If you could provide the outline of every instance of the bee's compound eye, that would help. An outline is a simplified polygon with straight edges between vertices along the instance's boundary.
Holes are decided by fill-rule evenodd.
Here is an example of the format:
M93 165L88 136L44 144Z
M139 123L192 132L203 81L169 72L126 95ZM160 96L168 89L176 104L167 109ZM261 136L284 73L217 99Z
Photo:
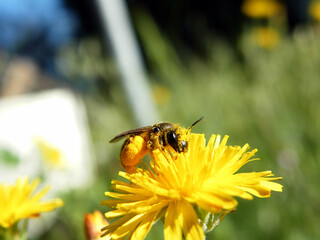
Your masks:
M171 132L168 132L167 136L167 140L169 144L175 151L180 152L181 152L179 146L178 141L178 137L174 131L169 131Z
M176 142L176 137L177 139L175 132L174 131L170 131L167 136L168 137L168 141L170 144Z

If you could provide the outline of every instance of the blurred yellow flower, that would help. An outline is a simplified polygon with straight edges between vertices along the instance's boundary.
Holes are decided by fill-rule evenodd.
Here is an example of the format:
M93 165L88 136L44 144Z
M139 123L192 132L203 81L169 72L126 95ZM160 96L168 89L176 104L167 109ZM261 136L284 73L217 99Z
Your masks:
M280 42L280 38L279 34L275 29L268 27L258 27L253 29L253 38L257 45L266 49L272 49L276 47L279 43Z
M66 163L65 158L61 150L57 147L53 145L44 139L40 137L36 137L34 140L38 148L40 154L44 162L50 166L50 167L57 168L62 168L66 166Z
M101 238L101 233L102 235L101 228L109 224L108 223L107 221L100 211L96 210L92 213L93 214L87 213L85 214L84 219L84 226L86 237L87 240L100 240L98 239L105 240L109 240L110 238L111 237L107 236Z
M274 16L278 14L279 13L284 11L284 8L282 4L275 0L245 0L243 4L242 5L242 12L246 15L253 18L265 18Z
M156 103L160 105L162 105L169 102L171 98L171 94L169 89L164 86L159 85L155 85L153 88L153 95Z
M38 217L40 213L54 210L55 208L63 206L64 202L60 199L55 199L49 200L45 202L40 202L40 199L48 192L49 188L48 186L32 196L40 180L38 179L34 180L32 183L28 184L28 178L19 178L14 185L9 185L5 183L0 184L0 226L4 228L8 228L17 222L22 219L29 218Z
M115 199L102 200L102 204L114 209L104 214L108 218L117 218L114 222L103 228L103 235L110 234L112 239L123 239L128 235L130 239L143 239L158 218L164 217L164 238L178 240L183 238L192 240L205 238L203 229L199 222L199 218L194 208L195 207L214 214L228 212L236 207L238 203L234 197L238 197L249 200L256 196L261 198L270 197L271 191L282 191L282 185L271 181L282 179L278 177L273 177L271 171L240 173L235 173L245 164L256 159L251 159L257 150L248 151L249 147L247 143L243 146L226 146L228 135L221 140L220 136L213 135L206 146L204 134L191 134L188 153L174 154L158 149L153 151L149 166L138 168L136 173L119 172L118 174L131 182L128 183L116 180L112 181L114 192L106 192L105 195Z
M315 20L320 21L320 1L312 1L309 6L309 13Z

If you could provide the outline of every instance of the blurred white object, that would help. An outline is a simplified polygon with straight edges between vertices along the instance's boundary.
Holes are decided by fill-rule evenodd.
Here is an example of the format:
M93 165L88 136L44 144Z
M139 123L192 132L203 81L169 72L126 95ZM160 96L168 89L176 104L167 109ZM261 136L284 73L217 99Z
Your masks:
M145 70L137 42L131 24L126 6L123 0L97 0L98 7L100 11L107 38L110 42L120 71L122 75L122 81L128 100L131 105L135 119L139 125L139 126L152 124L158 120L158 118L153 98L151 96Z
M21 176L28 176L32 179L40 175L45 177L43 184L52 186L49 192L49 196L56 195L57 197L57 192L81 186L90 184L93 174L93 165L94 161L93 156L90 150L91 142L89 141L86 115L84 106L79 98L69 91L65 90L52 90L43 92L15 97L0 99L0 149L6 149L18 155L20 161L17 166L9 166L0 161L0 182L14 183L16 179ZM35 140L39 138L47 142L49 146L54 146L60 152L63 157L64 164L63 168L54 168L46 165L39 153L39 147Z

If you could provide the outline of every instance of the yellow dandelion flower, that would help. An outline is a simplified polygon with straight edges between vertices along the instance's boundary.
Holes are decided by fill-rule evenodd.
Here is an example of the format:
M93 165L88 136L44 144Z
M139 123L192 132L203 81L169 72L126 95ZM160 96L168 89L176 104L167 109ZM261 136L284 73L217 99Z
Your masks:
M274 16L278 14L279 13L284 11L284 9L283 5L278 2L274 0L245 0L242 6L242 12L246 15L252 18L265 18Z
M40 202L41 198L48 192L49 188L48 186L35 194L33 194L36 188L39 183L39 179L34 180L29 185L28 178L19 178L14 185L9 185L5 183L0 184L0 226L4 228L8 228L17 222L22 219L29 218L38 217L40 213L54 210L54 209L63 205L63 201L60 199L55 199L44 202Z
M38 148L40 154L44 162L48 164L50 167L57 168L64 168L66 165L66 161L64 155L61 150L57 147L53 145L44 139L40 137L36 137L34 140Z
M243 173L236 173L243 165L255 159L251 159L257 150L247 152L249 148L248 144L242 146L227 146L227 135L221 140L220 136L213 135L206 146L204 134L191 134L188 153L174 154L158 150L153 151L150 167L138 168L136 173L119 172L119 175L130 181L130 183L114 180L112 181L114 192L106 192L105 195L115 199L102 200L102 205L106 205L114 209L104 214L108 219L117 218L114 222L103 228L104 234L110 234L111 239L124 239L127 235L131 239L143 239L151 228L152 224L160 218L164 216L164 238L169 239L204 239L204 231L199 220L195 207L202 209L207 212L215 214L234 209L237 205L236 197L251 199L255 196L263 198L270 197L271 191L282 191L282 185L271 181L282 179L279 177L275 178L270 171Z
M320 21L320 1L312 1L309 6L309 13L315 20Z
M155 85L153 88L153 96L157 104L161 105L165 104L169 102L171 98L171 93L169 89L164 86L159 85Z
M258 27L253 29L252 36L256 44L261 47L267 49L273 49L277 46L279 45L280 39L279 33L274 29L269 27Z
M108 225L108 222L99 210L95 210L92 214L88 213L85 214L84 219L84 226L86 238L88 240L100 240L98 239L105 240L109 240L110 238L111 237L107 236L101 238L101 233L102 235L101 228L102 228L107 225Z

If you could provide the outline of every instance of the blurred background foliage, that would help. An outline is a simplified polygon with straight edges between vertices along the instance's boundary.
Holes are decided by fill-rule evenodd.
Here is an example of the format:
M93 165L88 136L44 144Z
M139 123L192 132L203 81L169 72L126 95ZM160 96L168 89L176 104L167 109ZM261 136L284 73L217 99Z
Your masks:
M268 169L283 177L284 193L276 193L269 199L258 199L246 202L241 200L236 212L228 215L220 226L209 235L208 239L320 239L320 231L318 224L320 220L320 180L319 176L320 152L320 61L320 1L295 0L273 1L269 0L223 1L158 1L128 0L127 4L148 72L148 76L156 106L162 121L177 122L187 127L201 116L205 116L204 120L192 130L197 133L230 135L229 145L242 145L248 142L252 148L259 148L257 155L262 161L251 163L244 170L258 171ZM83 226L83 214L98 209L104 212L105 208L100 206L100 201L104 199L103 193L109 189L112 178L119 178L116 173L121 169L117 158L121 144L108 144L108 140L120 132L137 127L119 80L120 76L110 48L104 44L103 32L95 4L90 1L57 1L51 0L42 2L50 6L39 6L29 17L30 9L17 11L6 1L0 3L8 8L0 8L0 30L10 32L0 36L0 51L1 93L4 98L7 92L6 72L15 59L23 57L34 64L38 70L37 81L27 86L24 92L39 91L43 89L59 87L69 88L82 96L86 103L94 151L97 160L96 177L94 184L88 188L78 189L60 194L66 204L59 212L58 220L51 229L39 236L31 239L84 239ZM148 239L163 239L162 223L157 223L148 235ZM9 31L12 24L24 30L17 35ZM65 29L55 29L56 20L65 21ZM34 19L41 22L41 27L30 21ZM43 9L51 9L52 15L47 15Z

